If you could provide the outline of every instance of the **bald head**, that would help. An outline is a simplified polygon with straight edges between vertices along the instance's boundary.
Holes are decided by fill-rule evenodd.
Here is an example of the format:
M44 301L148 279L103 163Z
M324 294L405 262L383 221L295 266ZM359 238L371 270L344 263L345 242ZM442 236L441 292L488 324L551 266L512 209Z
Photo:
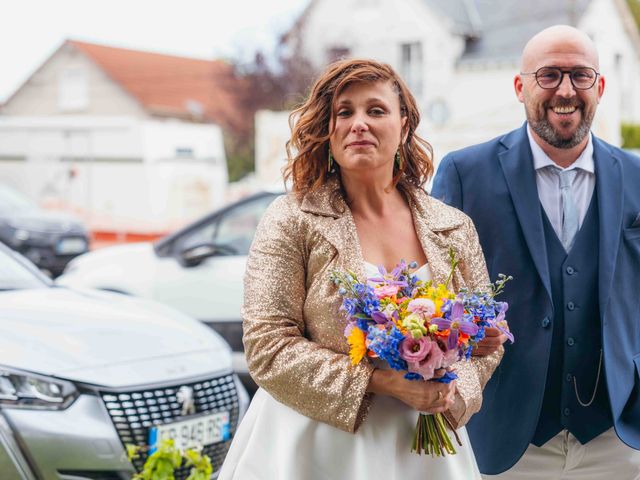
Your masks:
M573 54L589 62L589 66L599 70L599 62L598 53L594 43L585 33L573 27L565 25L557 25L545 29L530 39L523 50L521 67L523 72L535 71L542 66L552 66L554 59L561 55Z

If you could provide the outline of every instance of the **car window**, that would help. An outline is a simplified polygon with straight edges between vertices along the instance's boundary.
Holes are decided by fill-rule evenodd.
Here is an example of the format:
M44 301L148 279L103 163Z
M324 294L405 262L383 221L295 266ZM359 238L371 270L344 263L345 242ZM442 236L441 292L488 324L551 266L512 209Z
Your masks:
M247 255L255 233L256 228L264 212L270 203L275 199L277 195L265 195L254 199L231 208L214 221L191 231L183 237L180 243L184 246L193 246L211 243L230 247L239 255Z
M215 233L214 242L215 244L233 247L237 254L244 255L248 254L258 224L268 206L275 198L275 196L270 195L262 197L250 202L242 204L226 213L218 223L218 227Z

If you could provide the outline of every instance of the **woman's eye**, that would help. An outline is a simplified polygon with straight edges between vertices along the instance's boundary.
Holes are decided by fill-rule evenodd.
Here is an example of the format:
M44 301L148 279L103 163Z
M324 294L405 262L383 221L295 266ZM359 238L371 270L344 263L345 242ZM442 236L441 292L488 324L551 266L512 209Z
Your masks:
M376 116L383 115L386 113L383 109L379 108L375 108L370 110L370 114L371 114Z
M346 117L350 115L350 111L348 110L339 110L336 115L339 117Z

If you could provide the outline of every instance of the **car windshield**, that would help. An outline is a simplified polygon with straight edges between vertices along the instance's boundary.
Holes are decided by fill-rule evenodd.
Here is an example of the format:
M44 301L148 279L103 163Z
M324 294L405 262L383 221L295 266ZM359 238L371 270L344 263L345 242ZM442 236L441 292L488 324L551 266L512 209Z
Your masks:
M0 291L21 289L40 288L50 286L46 278L37 271L36 267L30 265L27 260L21 257L17 254L0 245Z
M32 210L37 209L37 205L27 197L16 191L4 185L0 185L0 212L10 213L20 211Z

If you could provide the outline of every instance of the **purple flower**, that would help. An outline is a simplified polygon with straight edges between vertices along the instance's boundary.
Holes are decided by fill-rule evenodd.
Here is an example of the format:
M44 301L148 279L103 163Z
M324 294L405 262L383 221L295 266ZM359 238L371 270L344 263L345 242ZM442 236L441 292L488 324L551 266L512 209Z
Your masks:
M373 313L372 311L371 318L378 324L385 324L387 323L389 319L387 317L384 313L378 311L374 311Z
M408 285L406 281L400 279L404 270L406 270L407 266L405 261L401 261L391 272L387 272L384 266L380 265L378 267L379 277L374 277L367 279L371 282L402 287L406 287Z
M505 302L500 302L498 309L500 311L494 321L495 327L499 329L501 332L507 336L511 343L514 343L514 336L510 331L506 320L505 319L505 314L508 309L508 304Z
M431 323L437 325L440 330L450 330L447 346L449 350L457 349L458 344L459 331L472 336L477 333L479 327L475 323L465 320L464 319L464 304L460 301L455 301L452 306L449 318L436 318L432 319Z

